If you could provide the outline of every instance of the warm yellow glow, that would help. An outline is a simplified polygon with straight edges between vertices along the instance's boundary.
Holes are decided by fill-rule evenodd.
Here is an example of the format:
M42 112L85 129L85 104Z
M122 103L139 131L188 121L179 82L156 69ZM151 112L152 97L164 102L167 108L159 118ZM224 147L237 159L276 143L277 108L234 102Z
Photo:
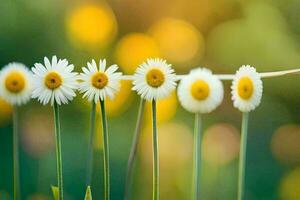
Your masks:
M248 77L243 77L239 79L237 87L238 93L238 94L242 99L247 100L251 98L254 90L254 88L252 80Z
M12 71L6 76L5 81L5 86L8 91L12 93L21 93L25 86L25 81L26 83L24 76L21 72L16 71Z
M160 51L158 45L155 40L151 37L145 34L139 33L132 33L123 37L118 43L115 50L115 55L118 65L121 67L125 74L130 74L134 73L137 67L141 64L148 58L153 58L160 57Z
M25 113L24 115L24 119L27 119L22 121L22 128L23 132L22 133L25 139L22 142L24 151L29 155L35 158L40 158L52 151L55 146L55 144L54 139L52 134L54 130L53 124L53 120L47 113L47 111L39 108L35 108L37 109L32 109L30 113ZM39 140L36 139L39 138ZM39 123L42 122L44 123Z
M191 86L191 91L190 89L191 94L195 99L200 101L204 100L209 96L210 92L210 88L209 86L205 81L201 80L198 80L194 82Z
M125 80L121 80L121 84L120 91L117 93L116 94L114 99L113 100L107 99L106 101L107 115L111 117L117 116L121 114L127 110L131 106L133 98L133 94L132 89L131 90L132 85L131 81Z
M150 33L158 43L161 49L163 56L164 57L171 62L181 64L185 64L186 62L190 62L196 59L201 59L204 53L205 43L204 39L201 33L191 24L185 21L170 18L166 18L159 21L150 28Z
M299 146L300 136L300 126L298 125L289 124L287 125L281 126L281 127L277 129L273 135L271 143L271 149L274 156L279 162L286 164L292 165L296 164L300 164L300 150Z
M28 200L51 200L51 198L50 197L40 193L34 193L30 195L25 199Z
M103 89L108 83L108 78L106 74L102 72L98 72L94 74L91 78L92 85L98 89Z
M154 68L155 69L151 69L146 75L146 79L148 84L152 87L158 88L159 87L164 83L165 77L162 71L158 69Z
M1 109L0 116L0 125L2 125L6 124L10 121L12 113L12 106L1 98L0 99L0 111Z
M171 93L171 95L163 99L158 100L157 103L157 120L160 124L161 123L169 121L174 118L175 115L177 111L178 103L176 92L175 91ZM146 124L150 126L152 121L151 110L151 104L152 103L148 102L146 104L146 113L145 111Z
M238 155L239 151L239 144L240 138L238 129L233 126L229 124L224 123L220 123L212 126L208 128L204 135L202 149L203 147L203 160L210 164L215 165L224 165L235 159Z
M300 199L300 189L299 191L300 185L300 168L298 167L289 172L287 175L285 175L281 182L279 192L280 190L280 199L289 200L296 200Z
M186 177L191 177L192 173L191 169L193 156L193 138L191 129L183 123L169 123L158 125L159 135L158 133L159 146L160 168L161 181L160 184L162 199L180 200L183 196L183 193L178 191L178 187L183 189L179 191L189 191L189 179ZM141 135L138 152L139 159L140 161L141 173L136 175L142 179L139 180L150 180L143 182L143 188L147 188L151 187L152 172L152 161L153 163L152 154L152 128L151 125L149 127L145 127ZM145 198L145 193L137 199L150 199L151 194ZM176 189L168 187L171 185L177 185ZM146 193L148 190L145 190Z
M114 14L110 8L106 4L102 3L103 4L87 4L76 8L70 12L66 19L66 25L67 31L72 42L76 47L90 47L95 48L104 47L108 44L115 38L117 31L117 23Z
M62 79L60 75L56 72L52 71L53 72L49 72L46 76L44 80L44 82L47 88L53 90L61 86L62 82Z
M161 170L166 171L177 169L182 169L189 162L192 157L192 149L193 141L191 131L188 127L183 124L177 123L167 123L159 125L159 132L158 136L159 140L160 162L161 160L160 166ZM141 146L141 158L145 168L151 167L152 157L152 130L151 125L144 128L141 137L141 143L140 148Z

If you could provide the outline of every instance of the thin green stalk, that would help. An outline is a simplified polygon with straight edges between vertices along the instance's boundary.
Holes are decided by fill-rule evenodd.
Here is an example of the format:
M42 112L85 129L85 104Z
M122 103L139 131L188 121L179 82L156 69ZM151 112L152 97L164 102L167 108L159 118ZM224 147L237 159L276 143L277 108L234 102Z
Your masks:
M154 99L152 102L152 112L153 138L153 200L159 200L159 162L158 145L158 140L157 129L156 110L156 102Z
M21 197L20 190L20 186L19 167L19 143L18 124L18 108L16 105L13 109L13 188L14 200L19 200Z
M130 199L130 187L132 180L132 175L134 164L135 159L136 157L137 149L139 141L142 125L143 117L144 113L145 101L144 99L140 98L140 103L139 107L138 114L135 131L134 134L131 148L127 166L127 171L125 183L125 198L123 199L127 200Z
M193 193L194 200L199 200L200 198L200 189L201 171L201 149L202 125L202 121L201 116L198 112L196 115L195 113L194 137L194 176L193 174L194 180L194 195Z
M244 196L245 182L245 177L246 159L247 144L247 140L248 124L249 114L248 112L244 112L243 115L241 131L240 153L239 160L239 165L238 184L238 200L243 200Z
M92 103L92 108L90 118L90 132L89 136L88 153L87 168L86 185L89 186L91 185L93 169L93 161L94 153L93 149L94 145L94 139L95 125L95 121L96 105L93 101Z
M102 122L103 144L104 162L104 200L109 200L110 198L110 178L109 155L109 142L108 135L107 122L105 109L105 105L104 100L100 100L101 110L102 118Z
M53 107L54 115L55 128L56 146L56 151L57 167L57 171L58 187L59 191L58 200L63 200L63 183L62 168L62 164L61 145L61 137L60 122L59 109L59 105L55 102Z

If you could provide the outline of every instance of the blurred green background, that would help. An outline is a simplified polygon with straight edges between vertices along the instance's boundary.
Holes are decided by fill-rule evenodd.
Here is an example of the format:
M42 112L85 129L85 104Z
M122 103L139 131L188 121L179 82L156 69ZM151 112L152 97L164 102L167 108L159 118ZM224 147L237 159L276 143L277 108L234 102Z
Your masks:
M77 71L93 58L107 58L109 64L117 63L125 74L132 74L137 66L148 57L162 57L172 63L178 74L186 73L194 67L203 66L210 68L216 73L234 73L242 63L255 66L260 72L288 69L299 67L300 57L300 0L294 0L162 0L111 0L107 1L71 0L0 0L0 68L12 61L24 62L30 68L36 62L42 62L44 56L56 55L60 58L66 58L76 66ZM264 94L261 106L251 113L246 174L246 200L300 200L300 111L299 91L300 79L296 76L289 76L264 80ZM241 114L233 108L230 98L230 83L225 81L225 98L223 103L214 113L205 115L203 142L202 200L232 200L236 199L238 154L239 148ZM50 106L42 106L34 101L21 108L20 123L20 156L22 200L45 200L52 199L50 185L56 185L56 170L52 110ZM190 199L192 174L193 115L180 108L175 92L169 97L159 102L158 108L161 172L161 200L183 200ZM61 108L63 168L64 182L66 199L72 200L83 199L85 191L85 180L90 104L79 95L74 101ZM121 90L114 101L107 102L109 121L111 160L111 192L113 200L119 200L123 198L126 165L134 129L139 98L131 89L131 83L123 80ZM12 187L12 108L0 99L0 200L11 199ZM135 170L133 188L133 199L151 199L152 181L152 172L150 111L148 106L145 117ZM92 189L95 199L102 199L103 193L102 146L100 121L98 117L95 151L95 162Z

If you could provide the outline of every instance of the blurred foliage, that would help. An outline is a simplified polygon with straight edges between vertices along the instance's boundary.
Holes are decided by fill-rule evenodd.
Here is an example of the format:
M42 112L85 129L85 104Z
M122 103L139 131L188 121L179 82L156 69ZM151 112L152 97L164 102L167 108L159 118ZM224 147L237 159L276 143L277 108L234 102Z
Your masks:
M28 67L42 60L44 56L56 55L73 63L78 71L90 60L106 57L110 64L117 63L125 74L132 74L140 63L149 57L162 57L172 63L178 74L187 73L192 67L203 66L210 68L216 73L233 73L242 64L252 64L260 71L271 71L299 67L300 53L300 0L251 0L247 1L235 0L155 0L149 1L127 0L120 1L106 0L45 0L41 1L29 0L3 0L0 7L0 68L12 61L24 62ZM246 173L246 200L300 200L300 177L299 173L300 161L299 141L300 137L299 91L300 79L294 76L264 80L264 94L262 105L250 115L250 128L248 142L248 155ZM225 100L215 112L204 117L204 123L202 173L202 200L235 199L237 183L237 166L239 145L240 113L233 108L230 96L230 83L224 81L225 91ZM20 156L22 192L22 199L31 200L45 200L52 199L51 185L56 185L56 173L52 111L50 106L42 106L34 101L21 108L20 121ZM158 102L158 111L161 171L161 199L184 200L190 198L192 174L193 116L181 108L174 92L171 96ZM85 178L88 140L90 103L80 96L62 108L62 116L63 169L66 200L84 199L86 191ZM138 98L131 89L131 81L122 81L120 90L115 99L106 102L110 135L112 200L122 199L127 161L138 108ZM152 168L151 141L151 110L147 104L133 183L133 199L151 199ZM11 199L12 189L12 126L11 121L12 107L0 98L0 199ZM93 180L91 188L94 199L101 199L103 193L102 150L102 136L99 112L95 140L95 158Z

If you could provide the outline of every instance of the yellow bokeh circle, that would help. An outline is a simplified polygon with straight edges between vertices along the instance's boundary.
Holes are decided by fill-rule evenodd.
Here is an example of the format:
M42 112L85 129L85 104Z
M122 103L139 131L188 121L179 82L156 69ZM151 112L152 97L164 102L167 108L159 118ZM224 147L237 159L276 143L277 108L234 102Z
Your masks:
M157 122L160 123L170 121L175 115L177 110L178 104L177 96L175 91L171 93L171 95L163 99L157 101ZM145 117L147 125L151 125L152 119L152 110L151 102L147 102L146 104L145 113L146 116Z
M0 116L0 125L4 125L8 123L11 119L12 113L12 106L1 98L0 99L0 111L1 109Z
M127 110L130 106L132 102L133 98L133 93L132 88L131 90L132 85L131 81L126 80L122 80L121 83L120 91L116 94L114 99L112 100L107 99L106 103L107 115L111 117L113 117L121 114Z
M299 146L300 136L300 126L298 125L288 124L282 126L276 130L272 138L271 144L271 148L273 156L280 162L284 164L292 165L299 164L300 162L300 150Z
M205 43L204 38L200 32L191 24L185 21L176 19L168 18L164 18L156 23L150 28L149 32L158 43L161 50L163 56L169 61L175 64L185 64L194 60L195 59L200 59L204 56Z
M117 24L116 19L113 12L108 5L103 3L99 4L87 4L81 5L75 8L69 12L66 18L66 30L68 35L71 42L75 47L84 48L101 48L106 47L109 43L113 41L117 33Z
M231 125L226 123L219 123L221 124L216 124L210 127L205 131L203 139L202 150L203 156L203 160L210 164L215 165L224 165L228 163L238 157L239 151L239 144L240 138L238 129Z
M279 191L281 199L286 200L296 200L300 199L300 169L299 167L287 173L283 178L280 185Z
M162 170L171 170L171 168L180 168L184 166L181 166L188 163L192 159L192 155L193 147L192 149L193 141L193 137L191 131L188 127L183 124L177 123L166 123L158 126L159 132L158 136L159 144L160 159L161 163L160 166ZM143 131L141 137L140 144L141 150L141 158L146 167L151 167L152 159L152 126L146 126Z
M125 74L133 74L138 66L144 62L148 58L153 58L160 57L160 51L158 45L155 40L151 37L145 34L139 33L133 33L126 35L122 38L121 38L116 47L115 52L115 57L118 64L121 68Z

